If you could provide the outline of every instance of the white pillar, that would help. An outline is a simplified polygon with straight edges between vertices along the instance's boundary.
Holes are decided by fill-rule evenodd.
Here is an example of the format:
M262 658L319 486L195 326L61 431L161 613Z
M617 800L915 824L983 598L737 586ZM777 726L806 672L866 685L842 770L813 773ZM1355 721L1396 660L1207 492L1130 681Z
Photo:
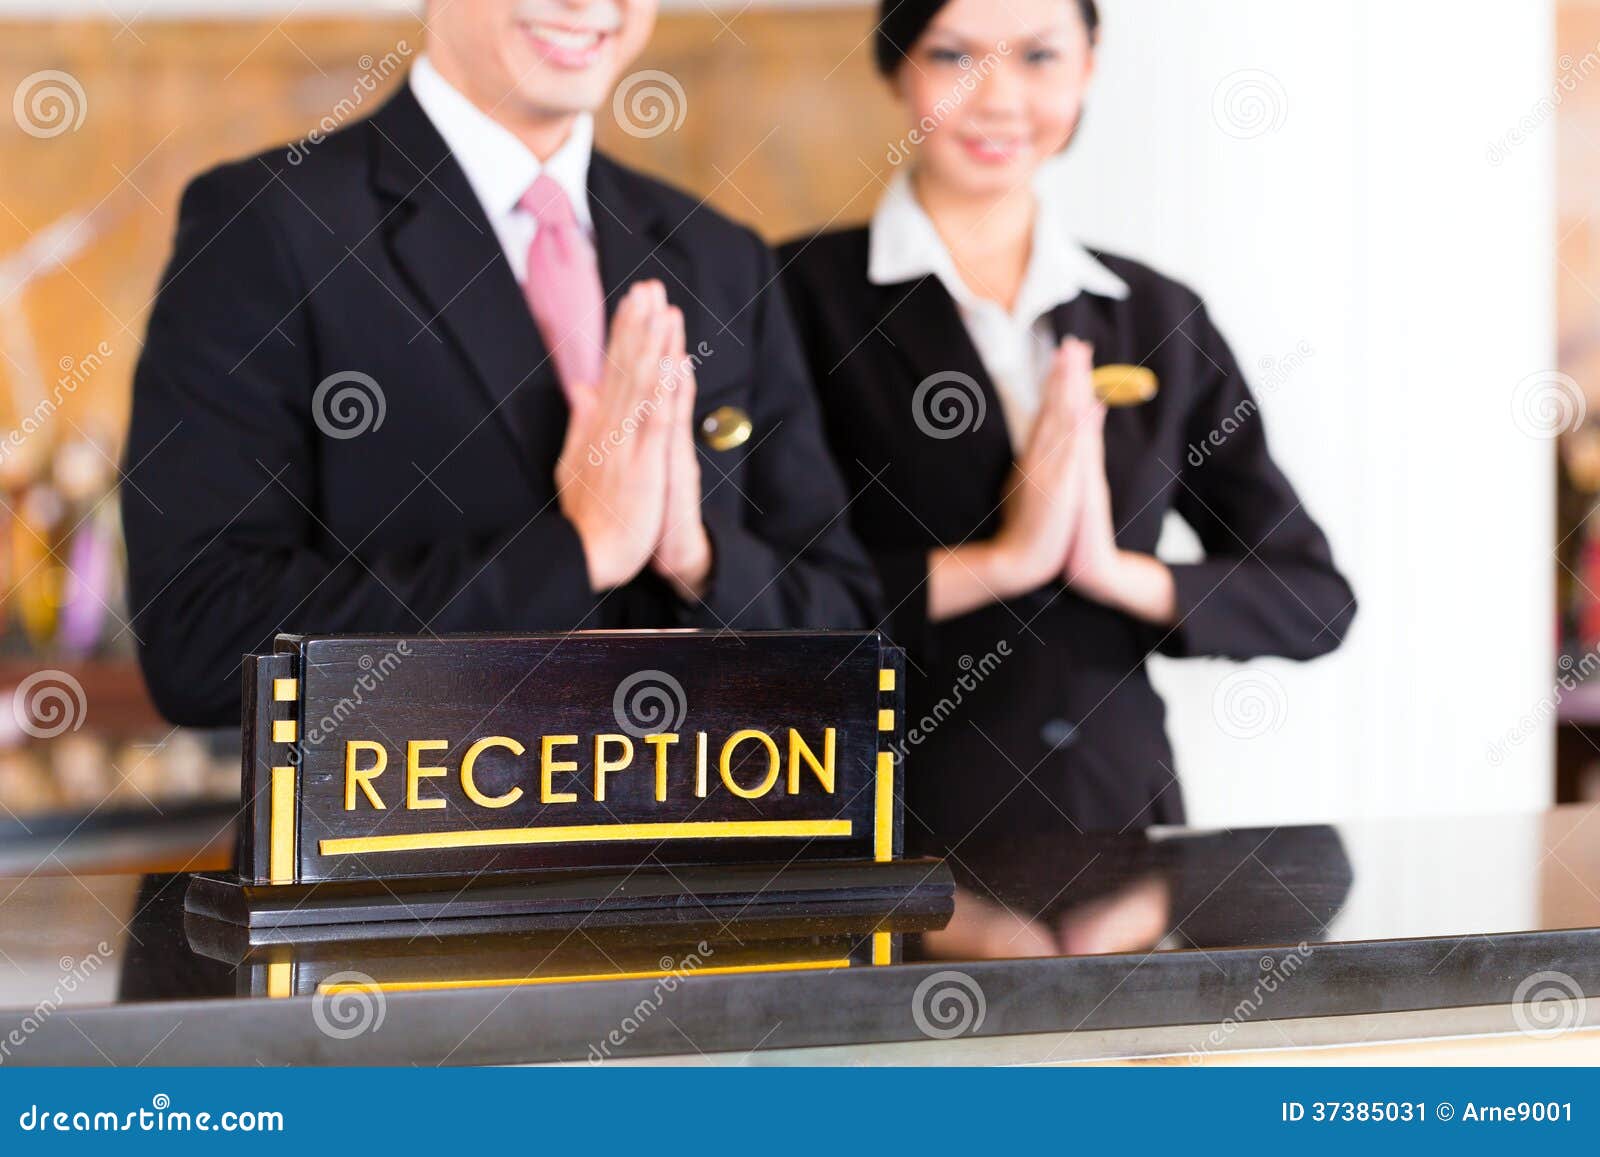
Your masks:
M1335 5L1272 0L1102 0L1105 22L1100 74L1082 137L1058 174L1079 236L1178 276L1199 290L1263 393L1262 407L1275 453L1330 536L1362 605L1346 649L1309 667L1262 661L1225 684L1235 666L1212 662L1158 665L1193 821L1232 824L1364 815L1533 809L1547 805L1553 792L1551 727L1522 725L1553 693L1553 443L1512 416L1520 382L1547 382L1554 363L1554 66L1552 0L1360 0ZM1266 715L1263 725L1227 697L1254 694ZM1505 136L1521 124L1522 143L1506 148Z

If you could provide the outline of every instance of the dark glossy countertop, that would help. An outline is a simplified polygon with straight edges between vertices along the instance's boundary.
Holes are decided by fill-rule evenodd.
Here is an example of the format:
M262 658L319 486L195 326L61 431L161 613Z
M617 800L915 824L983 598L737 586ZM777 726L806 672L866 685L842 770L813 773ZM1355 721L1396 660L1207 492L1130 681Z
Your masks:
M251 948L219 927L184 917L182 876L65 876L0 879L0 1063L232 1064L331 1063L515 1063L775 1050L1193 1025L1196 1050L1224 1024L1497 1005L1539 1025L1600 988L1600 805L1582 805L1533 816L1476 817L1220 832L1174 831L1113 837L1014 839L1003 848L966 848L950 863L960 888L955 916L945 929L872 941L871 925L812 916L756 923L687 913L671 929L537 928L465 937L436 922L397 939Z

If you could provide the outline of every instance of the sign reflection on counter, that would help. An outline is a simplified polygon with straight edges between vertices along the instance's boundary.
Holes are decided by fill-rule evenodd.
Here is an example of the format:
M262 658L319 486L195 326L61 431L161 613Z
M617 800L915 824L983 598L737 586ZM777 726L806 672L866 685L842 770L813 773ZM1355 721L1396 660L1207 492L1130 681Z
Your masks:
M901 720L903 656L877 633L660 631L451 638L280 637L275 651L247 662L245 788L249 816L241 834L241 877L259 884L528 871L537 868L627 867L653 860L669 864L893 859L900 841L893 739Z

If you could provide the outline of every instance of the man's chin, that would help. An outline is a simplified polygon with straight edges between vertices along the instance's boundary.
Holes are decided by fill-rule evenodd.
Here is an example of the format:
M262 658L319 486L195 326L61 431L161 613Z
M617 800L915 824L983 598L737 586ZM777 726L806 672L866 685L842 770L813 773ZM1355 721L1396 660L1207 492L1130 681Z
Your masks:
M517 87L516 101L528 112L549 115L570 115L595 111L605 102L612 83L609 73L602 75L579 75L552 73L543 73L536 78L528 77Z

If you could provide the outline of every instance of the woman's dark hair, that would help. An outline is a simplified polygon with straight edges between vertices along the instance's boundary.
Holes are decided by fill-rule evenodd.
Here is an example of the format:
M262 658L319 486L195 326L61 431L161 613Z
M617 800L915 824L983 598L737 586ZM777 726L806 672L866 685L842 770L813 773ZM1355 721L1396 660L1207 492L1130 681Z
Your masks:
M896 73L914 45L923 34L933 19L950 0L881 0L875 38L875 57L878 70L886 77L891 77ZM1099 26L1099 14L1096 0L1075 0L1091 40L1095 39Z

